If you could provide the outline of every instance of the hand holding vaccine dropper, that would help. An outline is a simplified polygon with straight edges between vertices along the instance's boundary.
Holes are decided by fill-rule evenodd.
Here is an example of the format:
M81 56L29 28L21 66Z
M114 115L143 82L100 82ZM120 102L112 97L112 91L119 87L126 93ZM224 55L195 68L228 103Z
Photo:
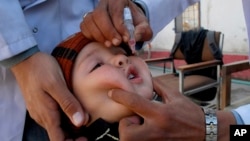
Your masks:
M129 39L128 44L132 52L133 55L135 52L135 45L136 43L134 35L134 28L133 21L130 9L128 8L130 7L125 7L124 10L124 22L129 32L129 37L130 35Z

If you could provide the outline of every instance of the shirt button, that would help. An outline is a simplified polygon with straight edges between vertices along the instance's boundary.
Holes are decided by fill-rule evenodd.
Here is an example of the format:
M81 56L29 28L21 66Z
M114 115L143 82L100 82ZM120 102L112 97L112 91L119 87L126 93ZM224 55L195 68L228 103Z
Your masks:
M32 33L37 33L38 32L38 28L34 27L32 31L34 32Z

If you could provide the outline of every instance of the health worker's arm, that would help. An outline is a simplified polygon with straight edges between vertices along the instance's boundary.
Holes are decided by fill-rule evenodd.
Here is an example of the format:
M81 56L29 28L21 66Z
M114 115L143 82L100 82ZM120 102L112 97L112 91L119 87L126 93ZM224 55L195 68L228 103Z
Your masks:
M0 7L0 39L0 65L2 65L6 67L10 67L16 64L25 59L34 53L39 51L36 45L37 44L32 34L32 33L25 20L24 14L19 1L17 0L14 0L10 1L2 1ZM12 59L10 58L13 57Z
M140 1L144 2L147 6L149 14L149 17L150 25L152 29L154 34L153 36L154 36L168 24L177 16L179 15L189 6L196 3L197 2L199 2L199 0L156 0L158 1L150 0L134 0L140 2Z
M88 118L88 115L84 113L80 104L66 86L60 67L53 56L52 56L39 52L36 41L32 34L31 30L26 23L22 7L19 0L12 0L10 1L2 1L0 5L0 66L9 67L15 76L17 82L18 82L20 89L25 101L26 107L29 113L34 120L47 130L49 137L51 141L64 140L65 138L64 133L61 128L60 117L61 108L76 126L80 126L87 122ZM5 79L11 79L8 75ZM9 83L5 83L2 85L10 85Z

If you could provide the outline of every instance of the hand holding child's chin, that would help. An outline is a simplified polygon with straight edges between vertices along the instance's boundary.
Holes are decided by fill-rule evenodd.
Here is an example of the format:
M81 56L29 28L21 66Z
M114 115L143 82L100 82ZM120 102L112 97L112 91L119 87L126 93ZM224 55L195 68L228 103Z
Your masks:
M134 115L134 116L127 117L121 120L127 120L127 122L129 122L131 124L140 124L141 122L141 118L138 116Z

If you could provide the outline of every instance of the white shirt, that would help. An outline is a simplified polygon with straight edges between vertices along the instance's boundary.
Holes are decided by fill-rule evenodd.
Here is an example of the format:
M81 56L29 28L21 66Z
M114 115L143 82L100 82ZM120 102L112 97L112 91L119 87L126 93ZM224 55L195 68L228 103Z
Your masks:
M83 14L92 10L97 4L98 0L9 0L1 1L0 8L0 61L9 58L26 50L35 45L38 45L39 49L44 52L50 53L55 45L68 36L80 30L79 25L82 19ZM0 135L1 141L21 141L22 137L25 118L25 105L18 86L13 75L10 70L2 67L0 67ZM154 36L158 32L176 16L182 12L187 6L199 0L184 0L180 1L174 0L143 0L148 5L150 18L150 23L154 32Z

